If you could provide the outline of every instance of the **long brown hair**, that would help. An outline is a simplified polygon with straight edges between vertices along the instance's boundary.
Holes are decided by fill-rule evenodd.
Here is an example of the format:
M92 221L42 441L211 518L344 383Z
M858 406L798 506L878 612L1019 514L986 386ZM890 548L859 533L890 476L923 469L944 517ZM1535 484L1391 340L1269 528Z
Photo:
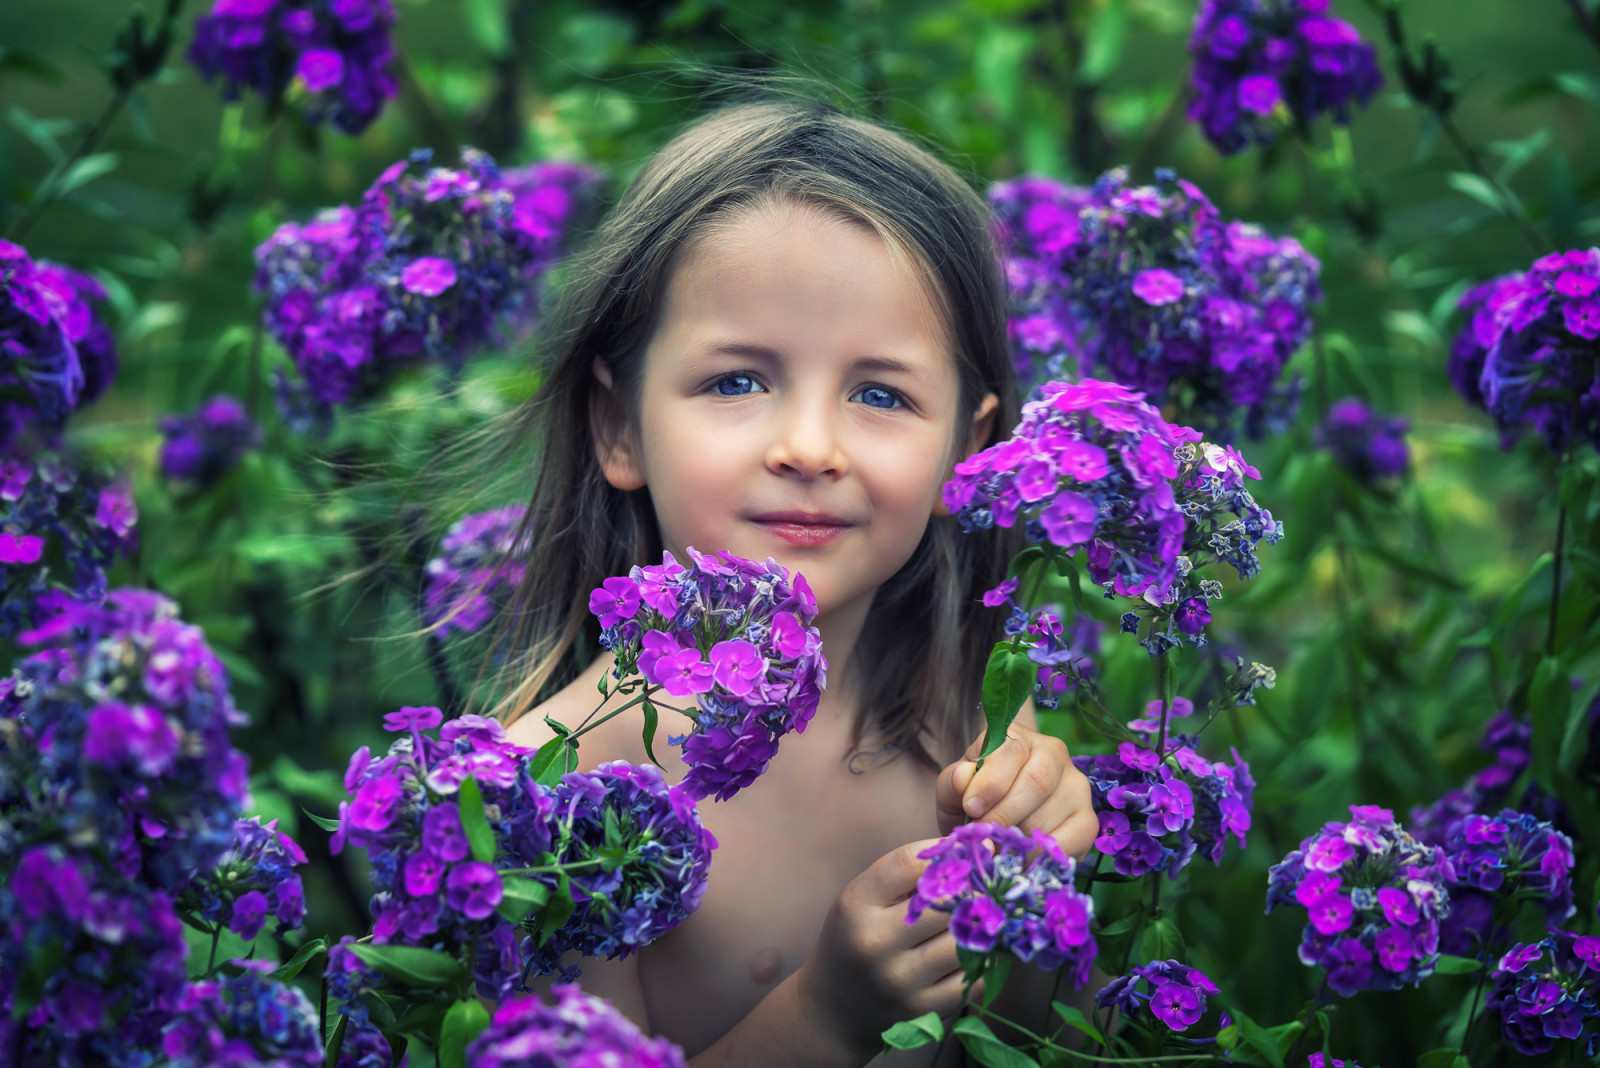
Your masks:
M938 303L957 364L960 388L957 428L967 428L985 394L1000 398L990 439L1014 426L1019 405L1007 347L1004 284L985 203L949 167L901 135L818 103L782 101L728 106L682 131L651 158L572 265L548 322L542 387L499 429L502 459L516 455L519 443L536 442L530 506L516 543L527 546L527 570L494 640L507 681L495 712L505 723L516 719L573 678L598 642L598 625L587 609L588 594L606 578L660 558L661 544L647 490L620 492L605 482L596 457L593 419L599 403L592 369L597 359L611 371L615 400L632 423L643 360L672 270L685 249L720 221L775 199L815 207L869 227L919 269ZM877 591L858 651L868 665L855 733L857 750L868 736L884 749L906 748L925 762L958 752L974 722L983 665L1002 628L1002 613L980 607L980 594L1003 579L1010 554L1010 531L962 534L950 518L934 519L908 563Z

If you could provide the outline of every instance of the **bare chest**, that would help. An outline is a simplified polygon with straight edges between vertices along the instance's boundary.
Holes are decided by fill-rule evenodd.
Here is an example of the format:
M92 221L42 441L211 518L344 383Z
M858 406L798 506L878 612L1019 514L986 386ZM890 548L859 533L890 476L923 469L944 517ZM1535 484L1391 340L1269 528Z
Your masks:
M842 759L848 744L843 737L808 735L789 740L766 775L728 802L701 802L702 820L719 842L702 906L684 924L640 953L639 975L652 1026L694 1054L736 1024L778 983L805 962L830 907L845 885L886 853L910 841L937 836L933 774L907 756L862 774L852 774Z

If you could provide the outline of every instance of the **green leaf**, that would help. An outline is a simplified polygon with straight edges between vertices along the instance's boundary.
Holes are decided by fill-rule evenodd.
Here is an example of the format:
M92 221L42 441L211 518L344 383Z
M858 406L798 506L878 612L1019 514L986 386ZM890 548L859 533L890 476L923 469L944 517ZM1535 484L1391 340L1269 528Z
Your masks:
M1088 1019L1081 1010L1074 1006L1055 1001L1051 1004L1053 1009L1066 1025L1082 1032L1102 1045L1107 1045L1105 1038L1095 1024Z
M1067 578L1071 595L1075 609L1081 613L1084 609L1080 567L1075 557L1065 553L1054 556L1054 564L1057 574Z
M1037 1068L1037 1062L1003 1042L997 1037L985 1022L976 1017L968 1016L958 1019L953 1028L953 1032L971 1057L981 1065L991 1068Z
M642 705L644 717L642 733L643 742L648 759L654 764L661 768L661 763L652 751L653 740L658 724L658 714L654 705L646 700Z
M119 157L114 153L105 152L89 155L78 159L63 173L55 192L55 196L64 196L88 183L113 171L119 165Z
M494 835L486 816L480 787L476 779L469 776L462 780L458 789L458 806L461 822L474 859L482 863L491 863L495 857L496 846Z
M457 959L443 952L418 947L362 943L353 943L350 947L362 961L382 974L404 985L438 988L450 986L462 978L462 967Z
M557 885L553 894L541 912L535 942L536 946L543 946L574 912L575 904L572 897L569 878L565 872L558 872L557 877Z
M481 1032L489 1026L489 1015L482 1003L475 998L458 1001L452 1005L443 1020L438 1051L438 1068L466 1068L466 1046Z
M1141 954L1146 961L1167 960L1176 960L1180 963L1186 963L1186 948L1184 940L1175 923L1169 916L1160 916L1153 920L1145 930L1141 938Z
M1428 1052L1420 1056L1417 1063L1419 1068L1471 1068L1469 1060L1456 1048L1443 1048Z
M301 810L304 815L311 820L318 826L327 831L332 832L336 832L339 828L340 824L337 819L332 819L318 815L302 807Z
M1546 656L1541 659L1534 671L1528 694L1528 707L1531 714L1533 730L1532 747L1532 771L1535 779L1545 791L1553 791L1552 782L1562 739L1566 728L1572 693L1568 672L1559 658Z
M1275 1068L1285 1068L1283 1053L1276 1038L1258 1023L1248 1017L1238 1013L1234 1013L1236 1025L1243 1043L1254 1049Z
M1077 81L1081 84L1097 84L1103 81L1115 68L1123 53L1128 29L1127 5L1125 0L1105 0L1098 8L1089 26L1082 60L1077 73Z
M555 786L566 771L564 759L560 759L568 744L564 737L558 735L542 745L531 760L529 766L530 773L539 784L545 786Z
M326 948L326 941L322 938L317 938L308 942L293 954L290 959L281 965L271 973L272 977L281 981L286 981L298 975L312 958L324 952Z
M475 44L492 58L502 58L510 52L511 37L505 0L464 0L464 19L467 31Z
M992 103L995 113L1003 120L1009 121L1014 116L1029 53L1034 46L1034 36L1026 30L999 22L989 22L973 44L973 76L980 93Z
M350 1017L341 1014L335 1028L327 1042L325 1060L325 1068L337 1068L349 1023Z
M1000 642L995 648L988 662L982 683L982 700L987 722L986 736L980 759L993 753L1005 740L1009 729L1022 705L1032 691L1038 668L1023 652L1013 650L1009 642Z
M881 1034L885 1045L885 1052L890 1049L913 1049L941 1041L945 1034L943 1023L937 1012L932 1011L912 1020L898 1022Z
M330 769L311 771L304 769L289 754L278 754L267 769L268 778L289 795L304 798L310 798L328 806L335 807L347 796L340 773Z
M1012 963L1012 959L1008 954L996 957L984 971L983 980L984 987L982 1001L984 1007L988 1008L1004 988Z
M541 907L551 898L549 888L542 883L522 877L505 875L502 879L503 897L496 911L509 922L514 924L521 923L533 909Z
M1479 971L1484 967L1481 961L1470 958L1448 955L1441 955L1436 959L1435 970L1437 974L1452 975L1471 974Z
M1446 176L1446 183L1453 189L1485 205L1497 214L1523 214L1520 203L1513 198L1509 206L1502 198L1497 188L1484 178L1476 174L1461 172L1454 172Z

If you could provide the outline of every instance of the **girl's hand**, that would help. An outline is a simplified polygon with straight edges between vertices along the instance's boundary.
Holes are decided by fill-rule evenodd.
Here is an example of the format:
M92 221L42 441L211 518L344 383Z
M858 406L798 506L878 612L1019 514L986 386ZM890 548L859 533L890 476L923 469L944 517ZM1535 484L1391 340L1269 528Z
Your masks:
M936 798L939 826L943 835L969 819L1042 831L1054 837L1066 853L1080 860L1089 850L1099 833L1098 818L1092 809L1090 781L1072 764L1066 744L1019 721L1012 724L1005 742L985 759L981 772L975 765L984 738L975 739L962 759L945 767L937 779Z
M797 992L807 1017L861 1064L882 1049L881 1032L895 1023L934 1011L949 1018L960 1008L963 980L946 914L928 909L915 924L906 924L906 902L928 862L916 856L937 841L931 839L907 844L885 855L845 887L829 911L812 953L796 973ZM974 998L981 992L981 983L974 988Z

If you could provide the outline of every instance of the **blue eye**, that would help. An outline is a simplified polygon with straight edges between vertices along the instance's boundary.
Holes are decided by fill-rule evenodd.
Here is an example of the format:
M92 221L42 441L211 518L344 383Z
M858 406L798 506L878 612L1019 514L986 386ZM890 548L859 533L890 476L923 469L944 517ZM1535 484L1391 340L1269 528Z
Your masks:
M745 374L731 374L718 379L712 386L712 390L720 396L738 396L765 391L752 376Z
M869 406L881 409L888 410L901 406L902 402L899 396L892 391L882 387L870 386L860 389L851 399L858 399Z

